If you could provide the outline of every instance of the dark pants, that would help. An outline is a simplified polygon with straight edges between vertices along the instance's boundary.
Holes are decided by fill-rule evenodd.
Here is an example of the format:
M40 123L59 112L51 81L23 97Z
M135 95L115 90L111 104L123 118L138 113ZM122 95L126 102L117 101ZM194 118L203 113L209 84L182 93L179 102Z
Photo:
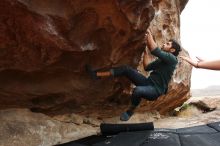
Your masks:
M128 78L132 83L136 85L136 86L133 91L131 98L131 101L132 105L137 106L140 104L141 98L143 98L149 100L156 100L160 95L157 91L153 84L151 80L138 72L137 70L125 65L126 66L122 66L113 68L110 70L113 76L115 77L124 76Z

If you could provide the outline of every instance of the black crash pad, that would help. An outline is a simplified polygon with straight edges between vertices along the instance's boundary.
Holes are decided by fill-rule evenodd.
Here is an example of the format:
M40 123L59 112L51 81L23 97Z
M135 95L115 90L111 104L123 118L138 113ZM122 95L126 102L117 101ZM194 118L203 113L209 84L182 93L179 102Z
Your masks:
M97 136L92 136L88 137L78 140L63 144L60 146L126 146L163 146L161 145L168 146L220 146L220 122L216 122L214 123L210 123L206 125L197 126L185 128L173 129L164 129L160 128L154 129L142 129L144 130L129 128L116 128L117 130L115 131L111 129L110 128L110 132L106 131L101 135ZM125 126L125 127L130 125L110 125L111 128L111 126L116 127ZM122 129L121 133L118 129ZM135 124L131 125L135 127Z
M144 123L128 124L112 124L102 123L100 126L100 128L102 135L113 135L121 132L125 132L140 131L150 130L154 130L154 126L152 122L148 122L150 123Z

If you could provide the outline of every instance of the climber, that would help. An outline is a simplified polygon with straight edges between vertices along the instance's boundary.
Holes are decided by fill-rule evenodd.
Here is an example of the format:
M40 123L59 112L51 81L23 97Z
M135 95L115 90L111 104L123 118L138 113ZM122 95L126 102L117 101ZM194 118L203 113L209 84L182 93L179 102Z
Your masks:
M93 79L98 79L111 76L115 77L124 76L126 77L136 86L133 91L131 97L131 104L128 109L128 110L121 114L120 120L125 121L129 120L132 115L133 115L134 111L139 104L142 98L152 101L157 99L161 94L166 94L169 82L175 69L178 62L177 57L181 49L180 45L175 41L173 39L162 45L161 49L159 48L154 40L150 30L147 30L145 36L145 40L147 47L151 53L158 58L154 61L150 63L147 55L149 51L145 49L143 59L143 63L145 71L151 71L150 76L146 77L140 73L135 69L131 68L131 67L126 65L112 68L106 71L99 71L92 69L90 65L86 65L86 70Z

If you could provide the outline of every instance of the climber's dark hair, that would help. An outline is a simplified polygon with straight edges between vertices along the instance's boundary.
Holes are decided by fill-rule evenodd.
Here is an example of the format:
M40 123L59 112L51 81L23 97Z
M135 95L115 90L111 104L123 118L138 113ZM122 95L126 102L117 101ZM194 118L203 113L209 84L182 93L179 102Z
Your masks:
M168 40L172 43L172 48L176 49L175 50L175 52L173 52L173 55L178 56L180 51L181 51L181 46L180 46L178 42L177 44L177 41L173 39L170 39L172 40Z

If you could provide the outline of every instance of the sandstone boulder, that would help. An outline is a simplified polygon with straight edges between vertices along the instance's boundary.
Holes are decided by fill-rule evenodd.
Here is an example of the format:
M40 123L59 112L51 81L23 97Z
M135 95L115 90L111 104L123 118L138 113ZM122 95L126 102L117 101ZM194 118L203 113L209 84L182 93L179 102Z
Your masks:
M94 81L85 73L84 66L89 63L95 68L108 68L124 64L137 68L144 73L141 69L141 56L145 46L143 40L146 29L150 27L160 47L163 42L173 38L180 41L180 14L188 0L178 0L174 1L160 0L73 0L1 0L0 7L0 109L16 108L29 108L31 111L44 113L50 115L59 115L73 112L86 115L95 114L103 116L113 116L124 110L129 102L129 94L131 90L129 82L124 79L110 79ZM141 106L140 111L153 110L157 110L162 113L165 113L180 105L189 97L190 77L191 67L180 60L177 70L171 83L168 95L161 97L159 101L148 103L144 103L145 106Z

